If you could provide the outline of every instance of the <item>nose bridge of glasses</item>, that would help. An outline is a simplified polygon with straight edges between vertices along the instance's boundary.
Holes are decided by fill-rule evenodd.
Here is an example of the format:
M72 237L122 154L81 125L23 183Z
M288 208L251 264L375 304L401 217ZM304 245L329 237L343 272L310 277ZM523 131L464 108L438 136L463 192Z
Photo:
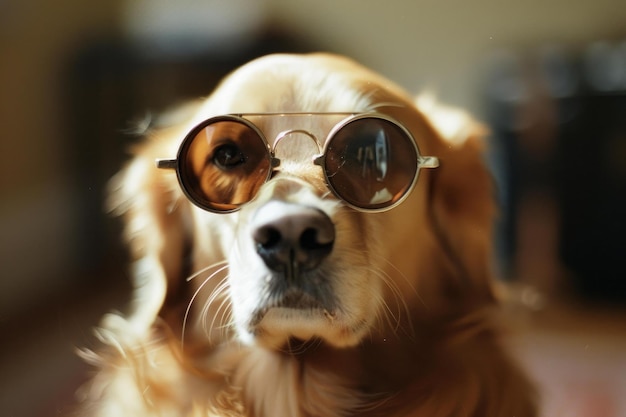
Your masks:
M301 129L291 129L280 132L276 136L273 143L273 151L276 157L282 161L310 161L311 158L321 153L322 145L318 138L314 134L307 130Z

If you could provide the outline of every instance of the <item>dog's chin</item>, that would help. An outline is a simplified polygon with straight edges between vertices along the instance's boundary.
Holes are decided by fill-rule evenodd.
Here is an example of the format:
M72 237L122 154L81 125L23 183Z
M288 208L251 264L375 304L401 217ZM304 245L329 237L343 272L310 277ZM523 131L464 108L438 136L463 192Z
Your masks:
M370 327L364 320L351 324L336 310L313 304L310 300L305 300L302 306L279 306L267 307L257 310L248 327L242 336L244 342L271 349L289 352L293 352L311 344L323 343L336 348L344 348L357 345Z

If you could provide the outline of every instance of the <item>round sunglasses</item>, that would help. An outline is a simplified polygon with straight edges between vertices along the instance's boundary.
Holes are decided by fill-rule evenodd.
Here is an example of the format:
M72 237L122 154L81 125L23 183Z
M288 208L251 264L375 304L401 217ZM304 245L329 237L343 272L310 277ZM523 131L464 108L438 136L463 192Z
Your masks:
M378 113L282 113L278 114L235 114L212 117L200 123L187 134L180 145L176 159L156 159L157 168L175 169L179 183L186 196L196 205L211 212L224 213L232 212L254 199L262 185L280 171L281 161L276 155L278 145L286 138L296 134L313 140L317 149L311 154L312 162L322 168L328 188L335 196L354 209L362 211L375 212L388 210L400 204L409 194L417 182L419 172L423 168L436 168L439 164L438 158L433 156L422 156L413 137L407 129L393 119ZM283 130L274 136L272 147L258 126L269 118L291 118L289 122L311 125L311 118L335 118L339 120L330 130L322 144L312 130L302 129Z

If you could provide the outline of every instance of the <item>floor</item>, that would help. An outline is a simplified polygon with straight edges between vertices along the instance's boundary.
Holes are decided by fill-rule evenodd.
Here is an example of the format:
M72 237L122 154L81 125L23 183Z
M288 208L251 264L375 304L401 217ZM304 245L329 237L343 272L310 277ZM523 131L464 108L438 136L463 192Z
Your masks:
M533 314L525 322L518 325L513 340L513 347L523 364L539 386L543 405L542 417L626 417L626 312L613 308L585 307L559 304Z
M88 377L89 369L76 354L76 348L87 346L94 341L92 329L96 326L103 314L114 309L122 309L126 302L127 286L118 284L107 288L100 287L88 289L84 288L72 294L61 296L9 322L0 321L0 330L2 334L9 335L0 345L0 417L56 417L69 415L77 389Z
M516 314L511 341L512 348L540 387L543 404L542 417L626 417L626 311L595 307L583 307L559 303L549 303L546 307L538 311ZM5 323L5 333L10 335L0 348L0 415L8 417L53 417L67 414L76 389L88 374L87 367L75 356L74 349L91 341L91 328L103 313L123 303L124 288L95 289L77 300L75 296L56 302L54 307L43 307L37 312L9 325ZM32 317L45 318L35 322Z

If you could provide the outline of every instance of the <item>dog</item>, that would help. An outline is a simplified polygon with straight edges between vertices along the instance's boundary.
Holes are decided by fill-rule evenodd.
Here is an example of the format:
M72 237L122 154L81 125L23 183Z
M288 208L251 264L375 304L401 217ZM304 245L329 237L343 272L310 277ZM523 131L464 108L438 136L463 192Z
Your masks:
M82 351L82 356L98 369L94 377L81 391L81 416L230 416L285 417L309 416L486 417L536 416L533 386L504 349L492 279L491 240L495 209L491 177L482 160L486 129L461 110L443 106L427 94L414 99L394 83L346 58L320 53L307 55L274 54L250 62L227 76L209 97L184 106L147 130L130 163L111 181L110 209L125 218L125 234L134 259L134 296L128 312L107 314L97 332L102 347Z

